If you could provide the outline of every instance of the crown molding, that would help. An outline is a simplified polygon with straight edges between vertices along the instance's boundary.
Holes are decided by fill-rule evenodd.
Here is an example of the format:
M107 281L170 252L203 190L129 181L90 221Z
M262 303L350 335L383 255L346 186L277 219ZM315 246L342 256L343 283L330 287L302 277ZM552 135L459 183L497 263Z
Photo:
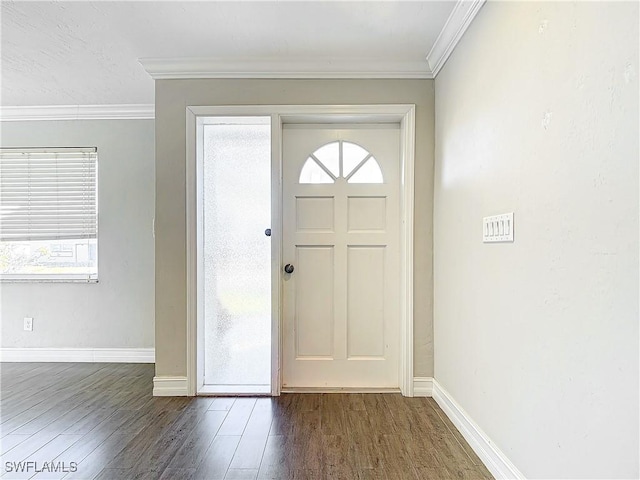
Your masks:
M134 119L155 119L155 109L153 104L129 104L127 105L88 105L34 106L4 106L0 107L0 121L24 121L79 120L111 120Z
M255 58L249 58L232 60L217 58L142 58L138 61L154 80L175 79L249 78L290 79L432 79L433 75L424 61L398 61L394 62L356 59L327 59L315 61L307 61Z
M426 58L434 79L442 68L467 29L481 8L484 4L486 0L458 0L453 10Z

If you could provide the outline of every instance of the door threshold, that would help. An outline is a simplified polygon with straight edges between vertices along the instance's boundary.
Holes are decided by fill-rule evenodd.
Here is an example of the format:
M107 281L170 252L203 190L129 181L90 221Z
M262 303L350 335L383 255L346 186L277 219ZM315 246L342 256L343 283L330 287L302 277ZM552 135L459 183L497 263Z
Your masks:
M204 385L198 389L197 394L199 396L271 396L271 387L268 385Z
M389 388L385 387L380 388L376 387L283 387L280 393L401 393L400 389L396 387Z

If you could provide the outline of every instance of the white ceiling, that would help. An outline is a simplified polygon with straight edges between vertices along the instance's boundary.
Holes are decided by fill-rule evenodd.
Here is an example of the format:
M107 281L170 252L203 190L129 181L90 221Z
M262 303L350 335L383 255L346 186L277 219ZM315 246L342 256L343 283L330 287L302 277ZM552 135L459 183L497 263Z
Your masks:
M455 1L375 1L357 2L335 1L316 2L298 1L227 2L211 1L171 2L159 1L133 2L124 1L72 2L16 2L3 0L1 4L1 105L73 105L150 104L154 102L154 82L137 60L144 58L212 57L230 63L239 58L264 63L266 58L289 64L316 62L323 66L333 61L345 63L356 59L368 65L424 64L424 72L430 71L425 59L454 7Z

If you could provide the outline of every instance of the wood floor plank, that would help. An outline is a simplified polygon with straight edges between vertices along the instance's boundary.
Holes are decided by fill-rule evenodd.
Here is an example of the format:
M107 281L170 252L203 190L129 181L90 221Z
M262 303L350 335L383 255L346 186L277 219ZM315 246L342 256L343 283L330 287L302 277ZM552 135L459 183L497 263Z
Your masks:
M114 408L99 408L90 410L85 416L79 419L65 430L60 432L64 434L85 434L89 432L108 418L117 410Z
M130 433L114 433L109 437L98 447L94 450L78 464L76 472L70 473L63 478L66 480L90 480L95 478L109 463L113 458L126 448L129 442L133 439L134 435Z
M32 435L26 440L10 450L2 457L3 462L11 461L12 462L24 460L51 441L58 435L50 433L49 434L37 435Z
M267 435L261 436L247 436L243 435L234 454L230 467L234 469L255 469L257 471L260 465L267 439Z
M52 460L65 466L76 466L89 455L105 441L108 436L98 435L88 436L90 435L78 435L80 438ZM59 472L53 475L42 473L32 478L39 480L52 480L64 478L67 473Z
M383 468L379 468L375 469L363 469L358 472L358 480L390 480L387 475Z
M324 476L328 479L335 479L358 478L357 458L359 453L351 442L348 434L342 435L323 435Z
M233 458L230 469L239 470L254 470L257 476L271 426L272 420L272 403L270 398L257 399L240 441ZM237 475L241 475L240 471Z
M379 451L370 427L370 423L366 411L349 411L345 412L345 417L350 435L350 440L358 454L355 458L356 465L359 470L371 470L382 469L381 455Z
M216 436L210 447L206 453L201 463L194 474L194 480L223 480L226 474L236 449L241 437L239 436Z
M271 479L275 480L320 479L401 480L434 479L489 480L492 476L439 406L430 398L405 398L398 394L287 394L271 398L231 397L152 397L153 365L135 364L0 364L0 450L2 461L54 461L68 468L73 461L77 471L39 472L33 480L87 479L114 480L204 480ZM7 473L1 478L30 478L35 473Z
M229 411L219 431L219 435L228 436L237 436L242 435L249 419L254 406L256 402L256 398L237 398L232 407Z
M118 453L106 466L107 468L122 469L129 469L138 465L142 460L145 455L153 446L152 440L160 437L163 432L176 420L178 416L176 412L170 410L166 410L154 415L153 422L136 434L132 441L128 444L126 449Z
M40 474L40 478L54 478L59 475L50 471L55 467L49 464L57 456L80 438L80 435L59 435L24 459L23 462L29 466L33 465L33 468L27 468L27 470L8 472L1 476L4 479L28 479Z
M389 478L400 478L408 480L412 479L419 480L418 478L405 443L400 435L396 434L386 434L376 436L378 448L381 453L383 470Z
M335 394L341 396L344 400L346 404L346 410L351 410L362 411L366 410L366 406L365 406L362 393L352 393L348 394Z
M93 479L96 480L153 480L156 478L153 472L131 469L105 468Z
M166 468L159 480L192 480L195 478L196 468Z
M206 399L196 399L182 410L182 414L170 425L165 428L163 432L159 433L156 438L152 437L147 439L150 445L144 452L135 466L136 470L148 471L154 476L159 477L163 470L167 467L193 430L198 424L207 411L210 402Z
M210 407L211 410L223 410L227 411L231 409L236 399L235 397L218 397L220 398L215 398Z
M257 477L258 469L247 469L229 468L225 477L225 480L255 480Z
M184 470L193 469L195 475L195 469L202 461L204 457L215 437L227 414L227 410L210 410L204 413L200 421L195 427L183 444L173 457L167 469Z
M196 468L166 468L159 480L194 480L196 473Z
M273 403L271 398L260 398L257 399L245 429L243 435L255 437L256 436L262 436L266 437L269 433L273 417Z
M364 395L363 400L365 404L368 420L372 431L378 434L388 434L396 432L396 426L392 415L389 411L382 395Z
M338 394L324 394L320 397L321 423L321 430L323 435L341 435L347 433L347 425L345 415L344 405L348 403L342 395Z
M300 475L305 471L311 476L321 475L324 467L323 436L320 431L319 412L308 411L298 413L304 419L300 421L300 425L309 424L308 430L303 427L293 436L293 447L291 451L295 463L293 470L295 476L298 471ZM318 421L312 420L318 416Z
M10 434L0 439L0 455L3 455L21 443L30 438L30 435Z

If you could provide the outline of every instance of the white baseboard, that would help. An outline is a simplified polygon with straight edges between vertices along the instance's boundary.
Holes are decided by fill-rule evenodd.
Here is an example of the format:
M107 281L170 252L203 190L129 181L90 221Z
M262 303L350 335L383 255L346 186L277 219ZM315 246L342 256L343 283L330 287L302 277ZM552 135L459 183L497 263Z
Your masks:
M464 410L438 382L434 378L433 383L433 398L457 428L481 460L497 480L504 479L524 479L526 478L511 462L506 456L469 416Z
M188 396L187 381L187 376L156 376L153 380L154 387L153 390L153 396Z
M433 377L414 377L414 384L413 389L414 397L431 397L433 390Z
M155 363L155 348L0 348L0 362L85 362L108 363Z

